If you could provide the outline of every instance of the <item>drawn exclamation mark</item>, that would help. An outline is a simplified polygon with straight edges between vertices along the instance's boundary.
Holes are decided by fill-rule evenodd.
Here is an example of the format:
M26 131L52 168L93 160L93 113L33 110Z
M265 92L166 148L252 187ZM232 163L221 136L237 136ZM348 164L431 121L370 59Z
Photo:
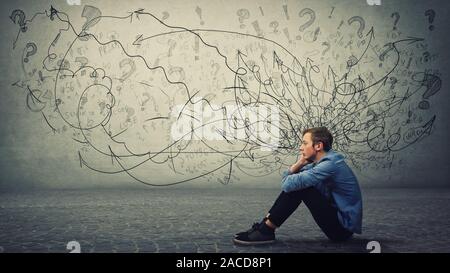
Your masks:
M290 19L289 16L287 8L287 5L283 5L283 9L286 17L288 21Z
M283 31L285 35L288 39L289 43L292 43L292 39L291 41L289 33L288 28L284 28Z
M252 24L256 32L259 37L263 37L263 35L259 26L259 25L258 21L254 21L253 23L252 21Z
M51 45L55 47L57 42L58 42L58 41L60 37L61 32L59 32L57 36L55 38L51 44Z
M197 6L195 11L198 15L201 21L200 24L203 25L204 25L204 21L202 19L202 12L201 8Z
M408 64L406 68L409 69L409 68L411 64L412 58L410 58Z
M199 37L196 36L195 39L195 50L196 54L195 59L196 61L199 60L199 55L198 57L199 49Z
M333 5L330 15L327 17L330 18L332 17L333 10L334 12L335 7Z

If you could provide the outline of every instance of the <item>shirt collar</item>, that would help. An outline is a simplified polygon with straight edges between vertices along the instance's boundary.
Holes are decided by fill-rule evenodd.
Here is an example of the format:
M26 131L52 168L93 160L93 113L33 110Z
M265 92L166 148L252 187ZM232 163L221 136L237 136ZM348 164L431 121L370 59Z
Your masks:
M313 166L317 165L319 163L325 159L328 159L335 153L333 149L330 149L320 160L315 163L312 164L314 164Z

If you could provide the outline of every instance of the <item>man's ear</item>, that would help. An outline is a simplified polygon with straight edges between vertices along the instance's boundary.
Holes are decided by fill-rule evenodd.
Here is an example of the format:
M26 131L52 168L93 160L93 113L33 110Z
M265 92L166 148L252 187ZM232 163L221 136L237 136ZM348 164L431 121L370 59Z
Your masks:
M315 146L314 149L315 147L316 152L321 151L319 150L323 150L323 143L322 142L318 142Z

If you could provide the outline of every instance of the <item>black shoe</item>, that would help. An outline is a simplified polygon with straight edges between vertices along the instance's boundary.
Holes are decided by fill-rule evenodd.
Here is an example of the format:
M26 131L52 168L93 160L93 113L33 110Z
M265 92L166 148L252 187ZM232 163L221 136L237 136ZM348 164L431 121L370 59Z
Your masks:
M257 223L252 226L252 228L248 231L250 232L244 232L238 233L239 235L233 239L234 243L244 245L258 245L274 243L275 241L275 235L274 231L263 223L259 224Z
M252 226L249 230L242 232L237 233L233 236L236 238L239 236L241 236L245 234L249 233L257 229L261 224L265 223L265 221L269 218L265 217L264 217L260 223L254 222Z
M252 227L246 231L237 233L234 236L234 238L236 238L252 232L258 228L261 223L260 223L254 222L256 223L253 223Z

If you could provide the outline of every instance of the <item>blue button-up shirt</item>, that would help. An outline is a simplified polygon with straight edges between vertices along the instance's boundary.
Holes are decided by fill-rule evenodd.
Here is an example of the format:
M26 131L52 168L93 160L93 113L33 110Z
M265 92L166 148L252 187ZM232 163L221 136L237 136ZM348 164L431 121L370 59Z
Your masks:
M282 181L282 191L289 192L300 190L309 187L315 187L328 199L333 198L338 211L338 218L343 227L350 231L360 234L362 229L362 198L360 188L356 177L351 169L346 163L343 155L331 149L318 162L305 165L298 173L290 173L289 169L283 172Z

